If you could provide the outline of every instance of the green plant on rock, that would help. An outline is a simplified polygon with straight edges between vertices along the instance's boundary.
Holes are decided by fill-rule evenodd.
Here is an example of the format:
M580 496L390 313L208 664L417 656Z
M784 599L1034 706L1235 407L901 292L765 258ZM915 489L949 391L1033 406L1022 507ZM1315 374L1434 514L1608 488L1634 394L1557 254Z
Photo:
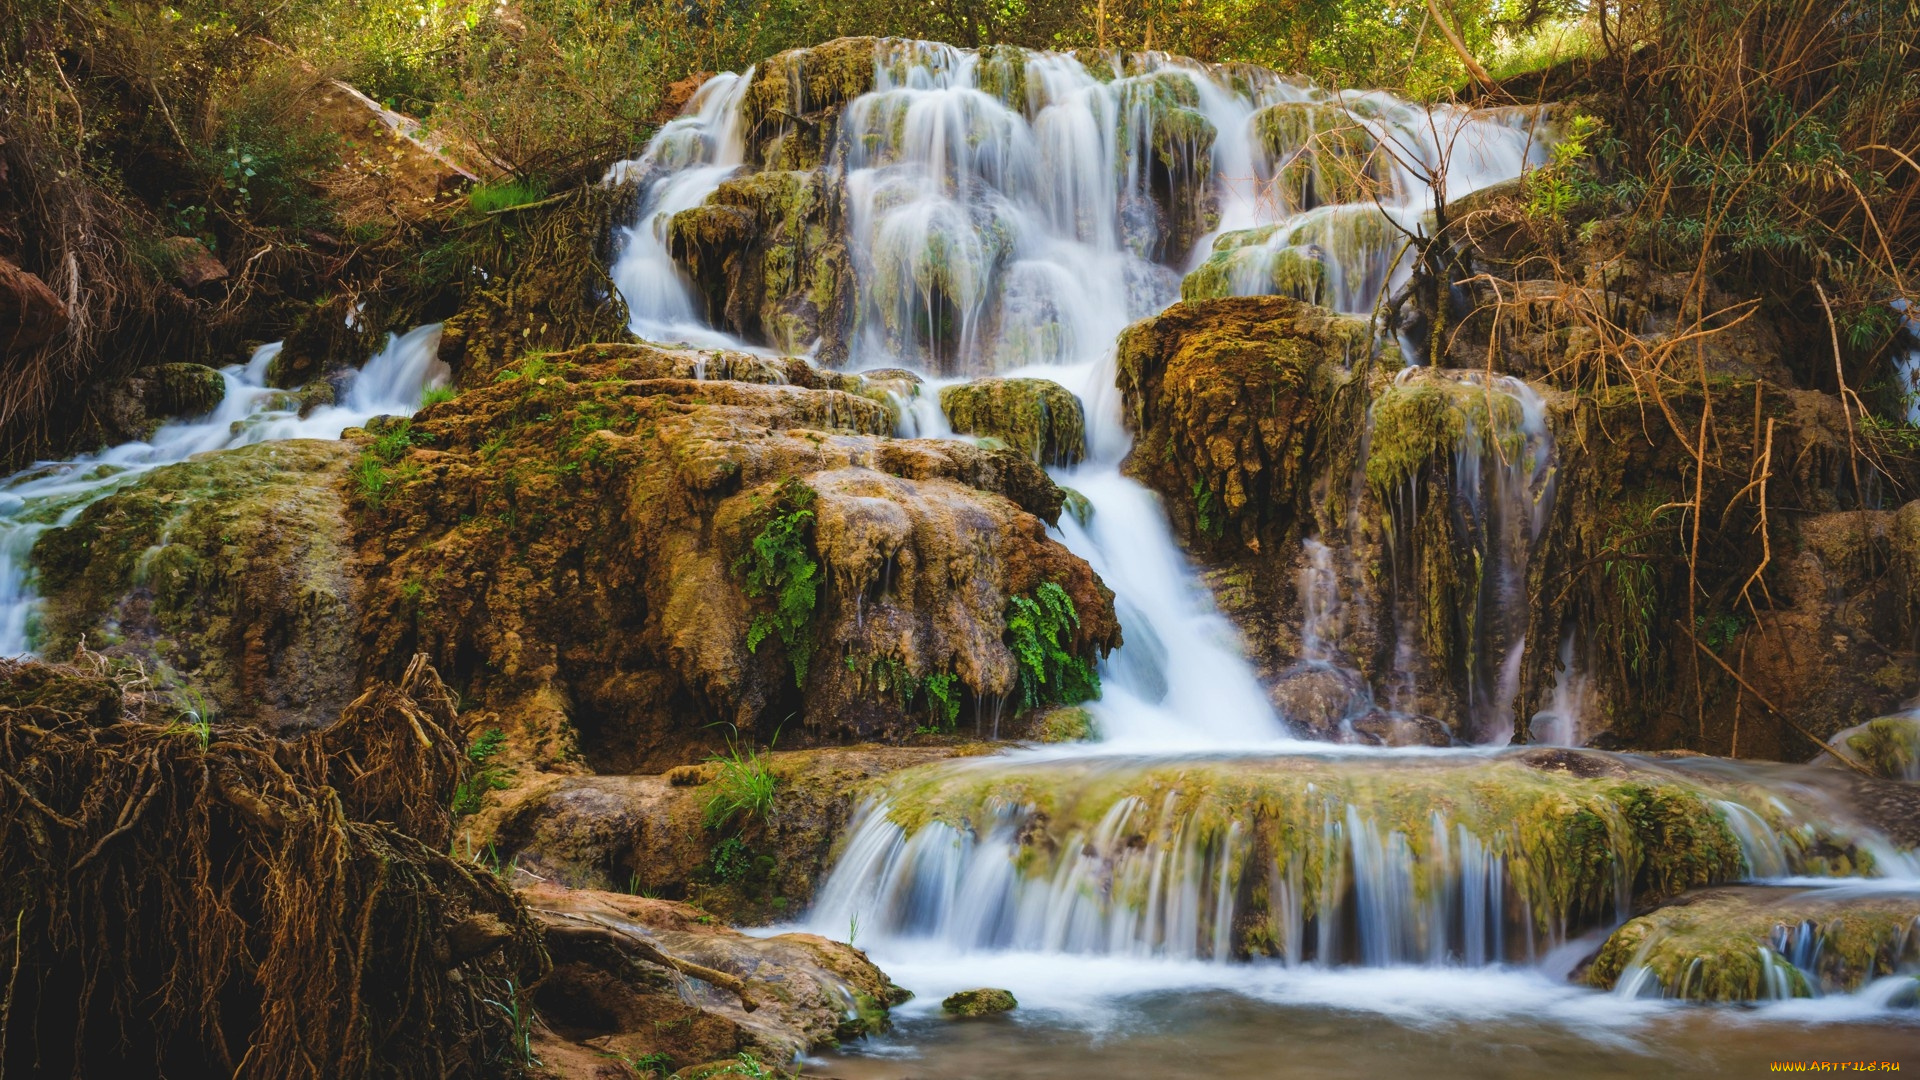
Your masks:
M1209 485L1201 478L1194 481L1190 488L1195 510L1196 527L1201 534L1211 539L1219 539L1224 535L1225 521L1224 516L1215 504L1215 496Z
M811 625L820 586L820 568L810 544L815 492L796 477L783 482L762 526L732 566L748 598L772 598L774 611L756 613L748 630L746 644L752 653L768 638L777 636L793 665L796 686L804 687L813 648Z
M666 1078L674 1072L674 1059L672 1055L663 1051L656 1051L625 1060L626 1064L642 1078Z
M487 792L508 787L504 768L492 761L504 747L505 735L500 728L490 728L483 732L467 749L467 757L472 766L456 785L452 808L455 816L466 816L476 813L481 809Z
M1590 153L1590 145L1603 134L1604 126L1597 118L1584 114L1575 114L1552 149L1550 163L1526 175L1528 213L1534 217L1560 221L1587 199L1595 185L1585 171L1585 162Z
M711 755L707 760L718 768L710 784L702 819L708 828L717 828L772 819L778 779L772 771L768 753L742 744L736 735L729 735L726 752Z
M1018 697L1022 711L1043 705L1071 705L1100 697L1099 679L1087 661L1072 650L1074 636L1080 624L1072 597L1056 582L1044 582L1029 595L1017 595L1009 599L1006 615L1006 640L1018 663Z

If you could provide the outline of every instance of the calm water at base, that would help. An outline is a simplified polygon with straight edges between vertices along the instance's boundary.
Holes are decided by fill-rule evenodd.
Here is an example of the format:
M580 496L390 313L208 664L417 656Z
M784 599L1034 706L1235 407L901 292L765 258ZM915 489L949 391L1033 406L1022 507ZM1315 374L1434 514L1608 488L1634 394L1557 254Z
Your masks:
M1100 1080L1377 1077L1432 1078L1533 1078L1750 1077L1770 1073L1776 1060L1900 1063L1902 1073L1920 1073L1920 1012L1874 1008L1853 997L1746 1007L1681 1006L1579 990L1528 971L1361 970L1336 972L1246 968L1168 973L1193 983L1127 994L1112 989L1144 965L1055 959L1059 985L1049 988L1040 958L974 961L969 985L1009 985L1023 1001L1020 1010L1006 1016L962 1021L940 1015L939 997L958 987L952 965L881 964L920 996L898 1010L892 1034L809 1060L805 1075L850 1080L947 1080L951 1078L1096 1078ZM1109 978L1105 995L1087 984Z

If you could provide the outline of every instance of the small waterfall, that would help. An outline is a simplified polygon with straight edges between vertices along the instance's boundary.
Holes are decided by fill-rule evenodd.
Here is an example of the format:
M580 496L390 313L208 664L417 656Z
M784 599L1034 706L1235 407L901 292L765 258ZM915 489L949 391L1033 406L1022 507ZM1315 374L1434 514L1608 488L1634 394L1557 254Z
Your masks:
M1573 631L1569 630L1563 636L1558 657L1559 667L1554 690L1546 706L1531 717L1530 726L1533 742L1547 745L1576 746L1581 744L1582 725L1588 713L1589 678L1576 666Z
M1502 758L1449 756L1430 765L1399 764L1390 774L1363 758L1170 760L1021 758L955 763L891 785L858 813L841 857L821 891L808 925L824 934L854 926L880 947L951 953L1018 951L1223 962L1261 958L1323 966L1543 964L1550 952L1590 931L1611 929L1633 914L1633 882L1641 857L1632 822L1597 793L1542 785L1533 799L1481 801L1468 793L1481 783L1518 791L1538 782L1525 769L1503 767ZM1868 835L1842 818L1697 778L1713 823L1733 838L1748 877L1777 879L1816 869L1833 842L1868 848ZM1607 831L1557 854L1553 837L1577 816ZM1563 862L1601 857L1587 878ZM1911 869L1894 860L1879 871L1899 876Z
M163 423L148 441L135 441L63 461L39 463L0 482L0 657L29 653L34 649L34 621L39 599L29 560L34 545L47 530L71 524L86 508L152 470L205 452L293 438L337 438L344 429L363 424L377 414L412 415L427 389L447 384L448 371L437 359L441 326L430 324L389 339L385 347L350 378L340 404L319 407L303 418L292 395L265 386L268 365L280 350L279 342L259 347L246 364L224 367L225 397L209 415Z
M1388 505L1397 651L1391 684L1402 694L1429 681L1422 673L1461 680L1468 729L1477 743L1501 744L1510 740L1528 620L1527 567L1551 511L1555 476L1554 444L1540 393L1523 380L1468 371L1408 367L1370 410L1366 469L1368 480ZM1427 655L1444 608L1458 613L1446 636L1460 643L1452 659ZM1444 514L1445 552L1422 551L1423 515ZM1445 506L1422 505L1421 497L1434 470L1445 472ZM1417 709L1417 701L1393 700L1396 709Z
M634 224L616 231L616 252L610 274L628 308L631 329L638 337L667 343L684 342L703 346L737 347L737 343L707 325L671 256L669 228L675 214L699 205L746 161L740 105L753 73L751 68L745 75L719 74L704 84L689 102L685 113L659 129L640 158L614 164L603 181L610 185L633 183L639 188Z

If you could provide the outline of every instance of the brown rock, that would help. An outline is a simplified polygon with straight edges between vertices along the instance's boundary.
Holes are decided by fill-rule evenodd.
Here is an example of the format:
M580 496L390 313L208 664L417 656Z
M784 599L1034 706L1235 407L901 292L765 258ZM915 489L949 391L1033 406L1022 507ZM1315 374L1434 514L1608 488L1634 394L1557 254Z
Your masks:
M157 245L160 258L166 265L172 280L182 288L191 291L211 283L225 279L228 275L226 267L198 240L190 237L177 236L165 239Z
M70 317L66 306L39 277L0 256L0 354L31 349L47 342L66 328Z

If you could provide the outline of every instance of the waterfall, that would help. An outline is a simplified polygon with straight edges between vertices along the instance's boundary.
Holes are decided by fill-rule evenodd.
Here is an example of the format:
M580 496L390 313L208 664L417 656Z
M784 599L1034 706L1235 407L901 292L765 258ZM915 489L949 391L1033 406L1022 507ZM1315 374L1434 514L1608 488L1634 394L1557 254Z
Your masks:
M155 469L186 460L196 454L264 442L300 438L337 438L343 430L382 414L412 415L427 389L447 384L448 372L436 356L442 328L431 323L390 339L358 372L349 372L339 404L319 407L302 417L295 396L266 386L267 368L282 347L278 342L259 347L246 364L221 369L225 392L221 404L204 416L164 422L148 440L130 442L66 460L38 463L0 482L0 657L32 652L39 596L29 560L34 545L47 530L71 524L86 508Z
M847 101L820 149L814 189L833 192L831 219L852 277L840 366L851 371L910 368L923 382L901 394L902 436L954 437L937 404L939 387L987 374L1052 379L1079 397L1085 412L1086 460L1051 473L1091 511L1061 518L1057 535L1112 587L1126 644L1102 662L1103 699L1089 704L1100 741L945 763L889 785L860 809L806 922L816 933L853 938L904 965L944 957L970 973L981 955L1151 962L1162 972L1267 958L1291 970L1400 966L1569 969L1592 938L1631 915L1638 842L1619 807L1588 805L1607 830L1603 847L1550 857L1527 845L1594 840L1587 825L1516 821L1512 807L1479 804L1450 778L1496 769L1488 790L1542 783L1507 751L1359 751L1294 740L1174 537L1155 495L1119 471L1131 444L1115 383L1115 340L1125 327L1189 295L1289 294L1364 317L1409 280L1412 247L1446 199L1517 176L1546 159L1541 110L1423 107L1379 93L1330 92L1293 79L1143 54L1092 66L1072 55L884 40L875 47L872 89ZM1542 394L1523 380L1426 368L1404 372L1369 416L1347 532L1357 533L1363 493L1388 510L1397 633L1386 706L1414 710L1419 684L1446 679L1465 699L1461 728L1485 743L1509 739L1527 633L1527 571L1551 510L1557 461ZM608 182L634 182L638 207L613 272L641 336L748 347L705 324L693 283L674 262L669 224L757 155L744 145L749 76L717 76L637 160L614 167ZM1819 843L1857 843L1891 873L1909 865L1857 829L1727 782L1709 801L1727 877L1820 873ZM1302 555L1303 665L1340 666L1364 597L1341 588L1361 575L1337 530L1308 541ZM1412 623L1414 519L1440 513L1456 543L1463 654L1427 657ZM1414 453L1381 430L1382 407L1446 412ZM1560 695L1545 707L1567 739L1579 706L1569 650ZM1564 805L1561 789L1548 783L1538 807ZM1577 867L1579 889L1556 891Z

